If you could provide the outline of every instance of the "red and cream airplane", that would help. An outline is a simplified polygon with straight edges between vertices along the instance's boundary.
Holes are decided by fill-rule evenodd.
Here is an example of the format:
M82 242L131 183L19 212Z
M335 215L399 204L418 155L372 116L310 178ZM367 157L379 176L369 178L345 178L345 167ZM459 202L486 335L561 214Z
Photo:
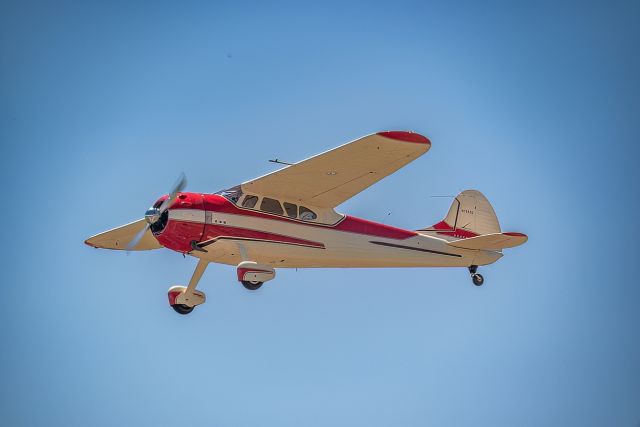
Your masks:
M196 257L199 261L188 286L174 286L168 291L169 303L180 314L190 313L194 307L205 302L205 293L195 289L208 264L212 262L237 266L237 278L247 289L256 290L265 282L275 279L275 268L350 267L468 267L474 285L481 286L485 280L477 271L478 266L490 264L502 257L502 249L518 246L528 241L523 233L502 232L493 208L480 192L473 190L464 191L455 198L445 218L431 227L415 231L402 229L338 213L335 207L427 152L432 143L420 134L402 131L388 131L369 135L237 186L214 194L183 192L187 179L182 175L170 193L158 199L140 220L90 237L84 243L97 248L135 251L165 248Z

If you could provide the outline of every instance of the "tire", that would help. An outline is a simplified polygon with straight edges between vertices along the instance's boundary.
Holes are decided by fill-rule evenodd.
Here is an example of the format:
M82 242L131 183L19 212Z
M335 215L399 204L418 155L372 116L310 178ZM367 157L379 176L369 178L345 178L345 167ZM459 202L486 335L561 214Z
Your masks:
M171 306L177 313L184 315L191 313L195 307L191 307L183 304L175 304Z
M262 286L263 282L241 281L243 282L241 282L244 287L249 290L254 291L258 289Z
M472 275L472 280L474 285L477 286L482 286L484 282L484 279L482 275L477 273Z

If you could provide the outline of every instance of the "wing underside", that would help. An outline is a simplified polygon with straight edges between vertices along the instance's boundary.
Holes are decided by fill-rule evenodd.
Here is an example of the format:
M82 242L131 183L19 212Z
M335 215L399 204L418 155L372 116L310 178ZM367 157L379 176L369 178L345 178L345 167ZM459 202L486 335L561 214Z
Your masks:
M386 176L391 174L429 150L431 143L426 137L416 133L400 131L390 131L369 135L300 162L242 184L243 191L281 199L293 200L303 204L324 208L334 208Z

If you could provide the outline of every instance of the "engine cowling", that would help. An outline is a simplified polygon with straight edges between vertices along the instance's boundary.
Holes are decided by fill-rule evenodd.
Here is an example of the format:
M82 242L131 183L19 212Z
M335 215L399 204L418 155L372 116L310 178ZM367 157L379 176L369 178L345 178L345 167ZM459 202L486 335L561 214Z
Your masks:
M180 193L177 197L175 202L170 206L166 212L168 216L163 228L158 231L154 231L154 235L159 242L164 246L175 251L186 253L192 250L192 242L200 242L203 235L205 224L205 214L202 195L197 193Z

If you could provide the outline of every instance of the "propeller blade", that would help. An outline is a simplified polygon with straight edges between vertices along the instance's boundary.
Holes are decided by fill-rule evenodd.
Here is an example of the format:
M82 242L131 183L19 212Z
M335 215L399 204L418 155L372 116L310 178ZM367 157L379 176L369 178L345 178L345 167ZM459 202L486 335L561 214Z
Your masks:
M180 192L185 188L187 184L187 180L185 174L181 173L176 181L172 187L168 197L161 205L158 210L158 213L161 214L167 209L176 198L179 192ZM148 221L145 225L126 246L127 254L131 251L136 247L143 237L148 229L149 229L151 224L150 225ZM146 217L147 221L150 220Z
M148 229L149 229L150 225L147 223L135 236L127 245L126 248L127 253L128 253L134 249L138 244Z
M162 213L168 208L175 199L178 193L182 191L187 185L187 180L185 174L181 173L173 186L171 192L170 190L169 196L162 204L159 209L159 212Z

